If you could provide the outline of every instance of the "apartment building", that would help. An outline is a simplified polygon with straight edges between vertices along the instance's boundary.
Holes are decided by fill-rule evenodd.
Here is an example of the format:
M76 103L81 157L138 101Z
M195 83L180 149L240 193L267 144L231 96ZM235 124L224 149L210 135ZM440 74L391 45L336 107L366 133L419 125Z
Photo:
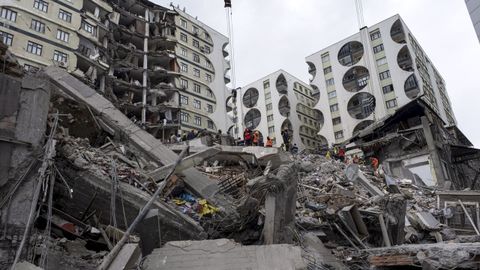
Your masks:
M16 55L20 63L27 69L41 66L54 65L60 66L72 71L76 68L77 62L77 58L75 53L79 44L79 38L77 32L81 24L81 18L80 11L82 7L82 1L73 1L61 0L55 1L33 0L22 0L20 1L0 1L0 33L4 43L10 46L11 52Z
M180 70L179 84L180 88L180 102L182 130L185 131L189 129L206 129L210 131L221 130L223 133L232 131L233 122L227 115L227 109L226 105L227 99L231 94L230 90L225 86L231 82L228 73L230 69L230 65L226 48L229 42L227 37L198 20L177 7L173 7L174 11L179 15L175 17L175 23L177 28L176 37L178 41L176 48L175 48Z
M226 115L226 100L230 93L226 85L229 81L228 72L229 68L228 55L225 49L228 44L228 38L176 7L163 7L146 0L75 0L23 0L19 1L8 1L1 7L0 18L0 32L4 41L26 69L46 66L54 64L63 67L89 85L105 95L130 118L159 138L169 138L171 134L204 129L215 132L219 129L226 131L234 124Z
M329 143L341 143L350 138L354 134L376 121L394 113L397 109L416 98L422 98L442 119L448 126L457 125L447 92L445 82L440 74L399 15L395 15L373 26L361 28L360 32L315 53L307 57L308 70L311 75L310 84L312 89L319 92L320 98L315 108L321 112L325 119L323 126L320 130L319 135L325 138Z
M235 107L229 99L229 115L233 118L238 120L238 136L243 138L243 129L248 128L251 130L258 130L262 135L265 142L267 136L273 139L273 147L280 147L283 143L281 132L287 128L291 137L291 143L296 144L301 149L313 149L318 148L326 144L326 140L317 134L323 124L323 114L314 107L318 101L318 92L311 89L308 85L292 75L283 70L279 70L275 72L242 87L237 91L235 99L236 101Z
M466 5L473 24L476 33L479 40L480 42L480 0L465 0Z

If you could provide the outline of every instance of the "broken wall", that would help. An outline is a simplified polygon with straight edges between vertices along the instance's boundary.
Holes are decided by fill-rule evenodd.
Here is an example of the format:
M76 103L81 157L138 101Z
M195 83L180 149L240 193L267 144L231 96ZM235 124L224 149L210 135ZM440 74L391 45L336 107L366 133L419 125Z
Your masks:
M21 79L8 76L0 73L0 204L0 219L1 223L0 234L8 236L0 240L0 270L13 259L15 247L19 242L24 231L31 204L31 198L35 183L36 167L34 163L42 149L46 127L47 115L49 107L50 85L47 80L41 77L29 75ZM22 180L24 181L12 192L17 183ZM11 198L7 195L14 193Z

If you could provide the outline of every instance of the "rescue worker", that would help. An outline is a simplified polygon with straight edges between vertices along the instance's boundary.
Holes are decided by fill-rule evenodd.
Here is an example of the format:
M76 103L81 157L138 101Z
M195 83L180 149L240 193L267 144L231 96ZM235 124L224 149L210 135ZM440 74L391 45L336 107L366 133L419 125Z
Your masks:
M256 131L258 130L254 131L253 136L253 145L255 146L259 146L259 138L260 136L258 131Z
M273 147L273 142L270 137L267 136L267 138L266 142L265 147Z
M245 146L250 146L251 144L252 139L251 135L251 131L247 128L244 131L244 138Z

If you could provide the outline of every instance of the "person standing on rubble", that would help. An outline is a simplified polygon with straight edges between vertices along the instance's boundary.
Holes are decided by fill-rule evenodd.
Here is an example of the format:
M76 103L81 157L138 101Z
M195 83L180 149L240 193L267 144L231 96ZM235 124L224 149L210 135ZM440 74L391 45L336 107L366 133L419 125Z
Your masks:
M377 158L373 157L371 157L370 160L373 170L376 171L378 169L379 161Z
M255 130L253 134L253 145L255 146L259 146L259 136L260 138L259 131L257 130Z
M283 141L285 146L285 151L289 151L289 136L288 129L284 129L281 134L282 136Z
M247 127L244 131L244 142L245 146L250 146L251 144L251 140L252 140L251 136L251 132Z
M345 150L342 146L338 151L338 159L342 162L346 161L345 160Z
M193 129L188 133L187 138L187 140L191 140L195 138L195 133Z
M266 142L265 147L273 147L273 141L272 140L268 135L267 138Z
M172 143L172 144L177 142L177 137L175 133L172 133L171 137L170 135L170 143Z

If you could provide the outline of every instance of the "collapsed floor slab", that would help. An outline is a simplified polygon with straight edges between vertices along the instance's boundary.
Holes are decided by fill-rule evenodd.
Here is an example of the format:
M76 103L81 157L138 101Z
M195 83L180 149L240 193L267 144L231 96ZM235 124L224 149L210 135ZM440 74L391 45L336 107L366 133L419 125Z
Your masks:
M285 244L257 246L243 246L228 239L219 239L215 240L193 241L179 241L167 243L164 247L154 250L151 255L147 256L143 263L142 270L153 270L170 269L168 270L183 269L212 270L230 270L234 269L255 270L271 269L282 270L300 270L307 269L305 264L301 256L301 248Z

